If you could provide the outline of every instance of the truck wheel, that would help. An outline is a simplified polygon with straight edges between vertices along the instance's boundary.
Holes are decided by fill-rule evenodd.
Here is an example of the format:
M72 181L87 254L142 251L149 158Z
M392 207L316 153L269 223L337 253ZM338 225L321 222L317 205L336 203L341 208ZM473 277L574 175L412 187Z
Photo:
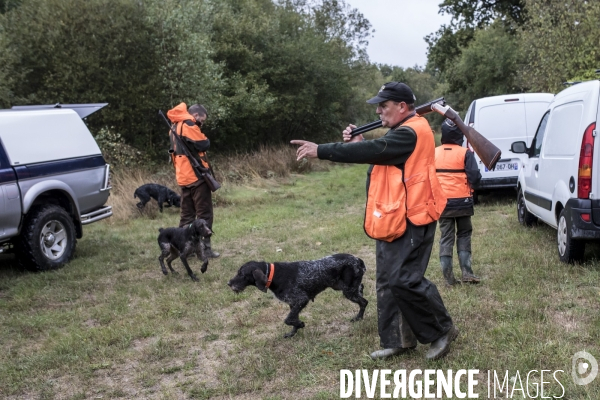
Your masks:
M41 271L59 268L70 260L74 252L76 243L75 227L71 218L63 208L55 205L45 205L31 210L26 217L17 247L18 251L18 258L21 265L28 269Z
M522 189L519 189L517 197L517 204L518 220L521 225L530 227L537 222L537 217L529 212L527 209Z
M571 263L579 262L583 261L585 248L585 242L580 240L573 239L566 218L566 211L563 209L560 214L557 232L557 242L559 257L562 262Z

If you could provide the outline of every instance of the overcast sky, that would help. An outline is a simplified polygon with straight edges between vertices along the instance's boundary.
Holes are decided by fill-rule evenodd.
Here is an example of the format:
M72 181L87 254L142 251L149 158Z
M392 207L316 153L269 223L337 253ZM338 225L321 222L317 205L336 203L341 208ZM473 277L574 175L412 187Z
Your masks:
M369 39L369 45L367 51L371 62L400 66L405 68L412 67L416 65L425 66L426 62L427 45L424 39L425 36L438 30L442 24L449 24L451 17L447 14L442 16L438 13L441 0L345 0L353 8L357 8L370 22L375 31Z

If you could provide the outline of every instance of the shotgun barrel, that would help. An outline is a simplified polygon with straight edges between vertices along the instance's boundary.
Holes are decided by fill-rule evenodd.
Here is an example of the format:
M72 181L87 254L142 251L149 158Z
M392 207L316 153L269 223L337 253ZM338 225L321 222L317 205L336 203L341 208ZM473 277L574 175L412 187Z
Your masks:
M432 105L435 104L445 105L445 101L444 96L426 103L415 107L415 112L420 115L424 115L432 111ZM351 136L353 137L357 135L382 127L382 120L378 120L358 127L353 129Z

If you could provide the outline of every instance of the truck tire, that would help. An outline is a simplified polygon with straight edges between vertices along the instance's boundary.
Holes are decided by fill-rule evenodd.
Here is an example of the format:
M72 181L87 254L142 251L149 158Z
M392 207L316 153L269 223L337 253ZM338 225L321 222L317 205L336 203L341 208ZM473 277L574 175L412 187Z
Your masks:
M76 235L74 223L68 213L61 207L54 205L44 205L32 209L25 218L23 228L17 244L17 256L20 264L29 270L38 271L57 269L69 261L74 253L76 242Z
M571 233L569 225L566 218L566 212L564 208L560 213L557 231L557 247L560 260L566 263L575 263L582 262L584 258L585 246L585 242L580 240L573 239Z

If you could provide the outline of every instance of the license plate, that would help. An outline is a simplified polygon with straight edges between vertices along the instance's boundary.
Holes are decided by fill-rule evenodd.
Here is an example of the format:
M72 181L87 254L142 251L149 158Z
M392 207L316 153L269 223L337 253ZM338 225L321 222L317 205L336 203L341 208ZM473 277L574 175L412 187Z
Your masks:
M496 164L495 169L491 171L493 172L504 171L518 171L519 167L519 163L517 162L504 162L500 163L500 162ZM486 166L485 171L486 172L490 172L490 171Z

